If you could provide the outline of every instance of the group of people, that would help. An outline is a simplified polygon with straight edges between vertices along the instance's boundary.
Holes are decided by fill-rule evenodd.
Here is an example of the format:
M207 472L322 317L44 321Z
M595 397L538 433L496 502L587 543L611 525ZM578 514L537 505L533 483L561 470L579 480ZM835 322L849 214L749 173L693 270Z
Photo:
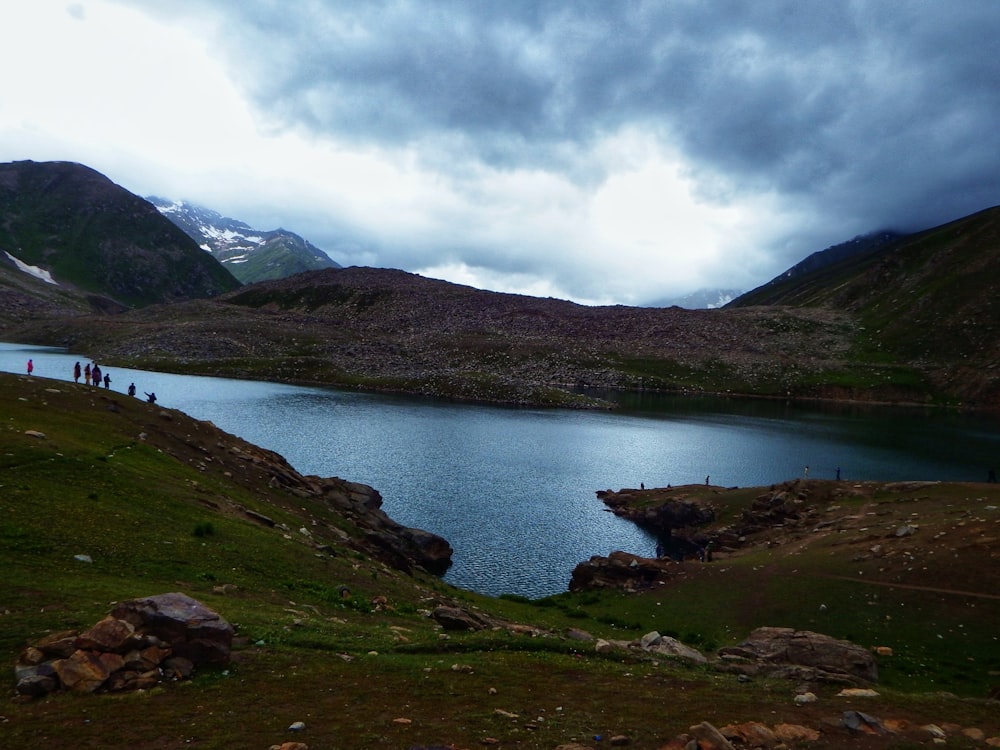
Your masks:
M103 373L100 367L95 363L91 364L87 364L81 369L80 362L76 362L73 371L74 382L79 382L82 374L87 385L93 385L98 387L103 384L106 389L110 388L111 379L109 373Z
M103 373L100 367L96 363L90 364L86 364L81 370L81 365L79 361L74 364L73 372L74 382L79 383L81 375L83 376L86 384L89 385L99 386L103 384L106 389L110 389L111 378L109 374ZM137 391L134 382L128 386L127 392L129 396L135 397ZM156 403L156 395L154 391L153 393L145 393L148 403ZM34 367L32 361L29 359L28 364L28 371L30 375Z

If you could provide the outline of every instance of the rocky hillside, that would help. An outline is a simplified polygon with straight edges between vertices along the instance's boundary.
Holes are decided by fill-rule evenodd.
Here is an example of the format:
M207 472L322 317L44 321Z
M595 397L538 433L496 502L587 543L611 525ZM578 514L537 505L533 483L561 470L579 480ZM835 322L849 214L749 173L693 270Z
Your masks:
M174 238L180 231L139 198L127 198L100 176L76 165L20 165L8 166L8 175L70 175L87 183L71 190L54 177L49 188L25 188L25 207L7 210L7 238L15 227L34 250L0 268L0 338L61 346L110 363L210 374L373 389L459 399L517 404L576 406L608 405L593 398L602 389L711 393L957 406L1000 411L1000 307L991 285L991 269L997 264L999 208L898 240L882 235L849 242L719 311L669 308L589 307L558 300L488 292L389 269L329 268L242 287L229 275L228 283L206 284L189 263L226 272L187 237L178 239L194 256L142 242L154 229ZM105 291L84 296L54 291L42 274L59 283L75 274ZM115 316L123 301L136 304L165 299L165 303ZM61 205L73 208L66 216L46 216ZM197 299L224 288L230 290L211 299ZM105 201L95 184L116 197ZM83 268L74 260L95 257Z
M0 164L0 265L4 277L12 277L28 268L45 274L48 280L99 311L212 296L239 287L239 282L151 205L93 170L75 163L24 161Z
M257 230L242 222L206 208L185 202L172 201L157 197L148 197L149 201L166 217L178 226L203 249L209 252L227 268L238 280L245 284L282 278L307 271L341 267L324 252L300 236L284 229L268 230Z
M128 361L148 367L182 367L188 371L341 385L483 401L565 405L593 403L575 392L581 388L701 390L787 394L804 387L804 379L843 365L854 334L851 318L830 311L764 310L725 311L582 306L570 302L483 291L394 270L351 267L321 271L249 286L210 301L162 306L108 319L41 321L16 331L19 339L73 347L108 361Z

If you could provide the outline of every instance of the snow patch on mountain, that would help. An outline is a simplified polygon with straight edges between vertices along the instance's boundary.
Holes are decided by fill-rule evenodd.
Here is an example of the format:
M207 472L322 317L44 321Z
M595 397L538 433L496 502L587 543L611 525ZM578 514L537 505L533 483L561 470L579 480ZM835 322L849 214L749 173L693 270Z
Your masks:
M19 270L26 273L47 283L58 286L59 284L54 280L49 271L38 267L27 264L9 253L5 250L5 255L12 261Z

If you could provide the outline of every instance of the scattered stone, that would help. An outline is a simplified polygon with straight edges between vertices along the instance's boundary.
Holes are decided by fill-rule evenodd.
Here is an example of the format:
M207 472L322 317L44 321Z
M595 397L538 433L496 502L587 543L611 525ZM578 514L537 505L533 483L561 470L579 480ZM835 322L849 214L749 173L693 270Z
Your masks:
M402 717L392 719L392 724L403 725L410 725L413 723L411 719Z
M817 741L820 737L820 731L800 725L785 723L780 723L773 727L774 734L780 743L793 743Z
M708 722L704 722L689 728L689 732L698 742L699 747L703 750L734 750L733 745L720 733L718 729Z
M306 724L301 721L294 721L288 728L289 731L302 731L306 728Z
M501 717L511 719L518 719L520 715L513 713L498 708L494 710L494 714Z
M946 739L947 736L944 730L936 724L929 724L921 726L921 729L932 737L938 739Z
M891 732L877 717L861 712L852 710L844 712L841 721L842 726L852 731L867 734L874 734L885 735Z
M625 735L613 735L609 740L609 744L612 746L625 746L630 744L630 738Z
M33 437L39 439L47 439L47 436L43 433L39 431L33 430L26 430L24 434L27 436Z
M78 554L74 555L74 559L80 562L88 563L92 563L93 559L89 555L85 554Z
M862 698L879 697L879 693L873 689L865 688L846 688L837 693L837 697Z
M279 745L272 745L269 750L309 750L309 746L307 744L299 742L286 742Z
M816 694L812 692L806 692L795 695L794 700L795 705L800 706L816 702L818 698Z
M777 744L777 738L774 732L767 726L759 722L747 722L739 725L731 725L720 728L720 732L727 740L734 741L752 748L771 748Z

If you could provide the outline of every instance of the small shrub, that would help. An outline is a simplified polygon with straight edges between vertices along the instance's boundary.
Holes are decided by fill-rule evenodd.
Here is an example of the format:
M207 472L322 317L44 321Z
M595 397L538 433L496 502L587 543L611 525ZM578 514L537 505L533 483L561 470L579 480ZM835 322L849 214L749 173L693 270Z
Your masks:
M193 536L201 538L214 535L214 525L210 522L200 522L194 527Z

